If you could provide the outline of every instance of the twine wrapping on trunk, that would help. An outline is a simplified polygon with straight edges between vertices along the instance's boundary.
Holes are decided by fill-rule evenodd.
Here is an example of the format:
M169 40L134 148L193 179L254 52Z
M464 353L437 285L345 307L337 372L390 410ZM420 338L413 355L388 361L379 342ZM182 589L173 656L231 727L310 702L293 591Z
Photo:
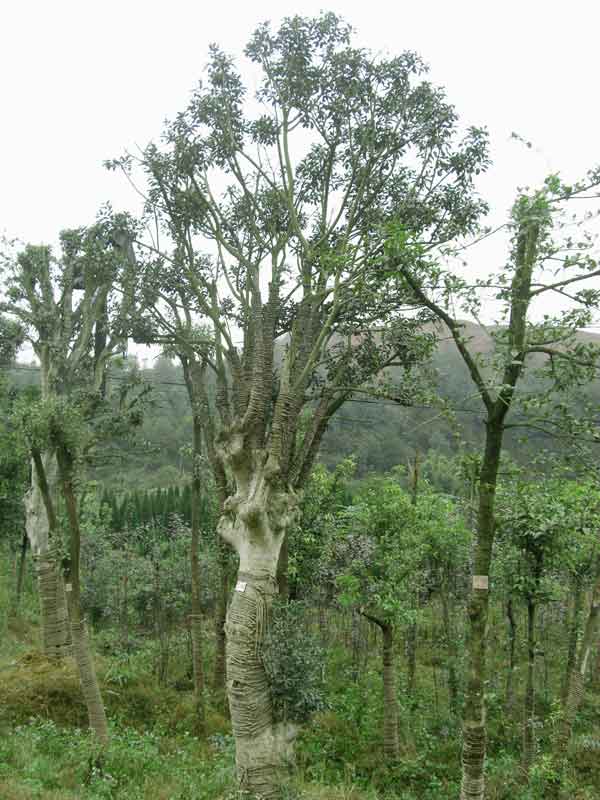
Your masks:
M50 548L44 552L33 556L35 570L39 585L42 620L43 647L45 655L51 658L61 659L72 654L71 637L63 581L59 570L60 554L56 548Z
M270 688L262 659L262 649L269 622L270 605L277 592L276 578L265 571L261 573L239 572L239 579L247 584L242 591L234 591L226 624L228 637L227 658L227 671L232 724L236 737L253 737L267 730L272 723Z
M104 746L108 744L109 736L106 716L93 661L85 621L71 622L74 652L79 672L80 682L88 713L90 727L99 740L100 744Z
M466 725L463 730L463 753L462 757L463 775L460 800L483 800L485 782L484 771L484 763L486 743L485 727L479 724L471 726Z

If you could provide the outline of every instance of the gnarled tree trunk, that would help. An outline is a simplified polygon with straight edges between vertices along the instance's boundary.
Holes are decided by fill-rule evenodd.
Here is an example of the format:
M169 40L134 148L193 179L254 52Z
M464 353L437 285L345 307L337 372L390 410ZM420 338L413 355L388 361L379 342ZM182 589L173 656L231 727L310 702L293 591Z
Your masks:
M267 481L264 472L258 470L252 475L238 477L238 493L226 501L223 514L219 522L219 534L238 551L240 561L237 581L229 607L225 627L227 643L227 690L233 733L236 745L236 765L239 788L251 796L272 800L280 797L282 771L292 752L293 733L290 727L274 719L268 676L262 658L263 641L269 625L273 601L277 593L277 568L283 538L294 518L298 501L293 493L275 489Z

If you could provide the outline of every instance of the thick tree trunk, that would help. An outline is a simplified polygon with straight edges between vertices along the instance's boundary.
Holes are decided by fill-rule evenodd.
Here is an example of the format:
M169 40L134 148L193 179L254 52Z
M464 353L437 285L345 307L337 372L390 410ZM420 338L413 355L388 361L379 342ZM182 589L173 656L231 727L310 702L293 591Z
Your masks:
M399 747L398 710L396 676L396 668L394 650L394 630L390 624L385 624L381 626L383 638L383 646L382 650L383 662L384 708L384 752L388 762L397 762L400 754Z
M568 615L567 620L567 655L565 672L561 689L561 699L563 706L565 705L569 694L570 681L575 665L582 610L583 590L581 578L578 576L574 576L573 581L572 595L573 599L573 610L572 615Z
M487 628L489 608L489 579L494 531L494 517L495 495L502 442L503 429L501 422L487 420L486 426L486 444L480 477L477 538L475 546L473 584L467 613L467 653L468 675L465 692L465 709L463 723L463 735L461 800L483 800L485 788L486 724L484 694L486 675Z
M273 602L277 592L277 570L282 542L294 518L297 502L295 496L275 490L260 473L251 477L248 493L240 493L226 502L219 524L219 532L238 552L240 559L238 576L227 613L225 629L227 641L227 690L232 726L236 747L236 764L239 788L250 796L268 800L280 799L282 774L286 763L292 760L294 731L292 727L274 719L269 683L262 657L263 642L269 625Z
M227 643L227 685L233 733L236 741L236 764L240 789L267 800L279 797L280 770L281 765L277 746L268 680L261 656L263 638L268 626L272 603L277 591L275 574L267 571L258 564L249 563L246 571L239 570L238 579L227 615L226 627Z
M536 605L534 599L529 596L527 604L527 635L528 661L523 726L522 766L525 774L528 776L535 754L535 650L536 646L535 639L535 623Z
M516 623L514 614L512 597L509 596L506 607L506 611L508 623L509 645L509 659L506 685L505 704L505 713L511 714L514 707L514 680L515 658L516 636Z
M60 556L58 552L50 548L43 553L34 556L34 561L40 597L40 611L43 653L48 657L54 659L61 659L73 654L72 642L64 583L60 568Z
M82 692L87 709L90 728L94 733L102 746L107 746L109 739L108 726L103 702L95 669L86 625L84 620L71 622L74 655L78 668Z

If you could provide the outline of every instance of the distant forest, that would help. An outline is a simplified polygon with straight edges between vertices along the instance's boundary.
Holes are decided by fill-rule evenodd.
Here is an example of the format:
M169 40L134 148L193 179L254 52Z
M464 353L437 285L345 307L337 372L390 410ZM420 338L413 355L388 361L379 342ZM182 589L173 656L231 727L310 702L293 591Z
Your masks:
M374 473L382 474L397 466L412 462L416 453L427 462L428 477L440 490L450 490L451 476L444 467L445 459L462 449L466 452L480 449L483 439L483 411L478 397L474 397L467 371L452 342L442 339L430 363L433 393L442 398L442 403L433 404L423 397L396 402L392 399L373 398L358 392L333 418L320 450L320 461L330 468L349 456L356 461L358 478ZM152 387L142 424L131 441L113 441L110 447L103 449L103 463L92 463L90 477L97 480L106 488L116 493L186 485L190 476L191 414L181 368L177 363L164 356L156 358L151 368L142 368L135 356L129 355L120 369L114 369L114 383L118 383L123 369L137 371L141 379ZM530 426L506 431L506 455L523 465L542 451L556 452L562 449L561 441L539 429ZM10 374L14 386L37 385L37 367L20 363ZM485 353L489 339L481 326L468 323L465 332L481 353ZM600 380L589 388L589 398L600 404ZM524 395L531 389L532 373L527 373L519 391ZM600 336L582 332L581 341L598 343ZM390 370L390 392L393 396L393 370Z

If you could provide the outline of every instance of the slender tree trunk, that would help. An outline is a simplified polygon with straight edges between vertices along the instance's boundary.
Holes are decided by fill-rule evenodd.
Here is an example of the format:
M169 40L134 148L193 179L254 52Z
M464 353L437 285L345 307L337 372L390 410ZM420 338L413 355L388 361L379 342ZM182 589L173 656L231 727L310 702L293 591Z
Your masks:
M121 611L121 624L123 644L125 652L129 652L129 614L128 591L129 576L127 571L123 577L123 597ZM126 569L128 569L128 562L126 565Z
M219 587L215 612L215 654L212 687L217 696L224 697L226 682L226 639L225 628L229 590L229 585L227 571L227 555L222 544L218 542Z
M417 643L417 624L416 621L409 623L406 631L405 650L407 661L407 695L413 696L416 684L416 665Z
M405 649L407 660L407 694L412 697L415 691L416 673L417 639L418 632L416 619L409 623L405 643ZM414 461L411 470L411 503L415 508L418 504L420 470L419 467L419 452L418 449L415 453ZM415 606L418 610L419 602L419 596L417 591L415 598Z
M467 621L467 653L468 675L465 692L465 708L463 722L463 735L461 800L483 800L485 784L486 725L484 695L486 675L486 653L489 604L489 579L494 531L494 518L495 496L503 433L502 421L491 418L486 422L486 443L480 478L477 535L474 554L474 567L473 584L468 606Z
M442 609L442 617L444 629L444 634L446 642L446 651L449 697L449 705L451 713L457 713L458 709L458 681L456 667L457 655L457 651L451 617L448 586L448 580L444 580L440 594Z
M289 577L288 570L289 552L288 537L286 536L283 542L277 568L277 574L278 590L279 596L282 601L287 601L290 596Z
M594 691L600 691L600 646L597 644L596 648L597 652L595 658L595 663L591 671L591 685Z
M155 634L158 645L158 657L156 663L156 675L159 686L165 686L167 681L169 657L169 646L165 606L162 600L162 596L160 568L160 563L155 560L154 567L154 593L155 597L154 606L154 616Z
M74 656L77 663L82 691L88 712L90 727L102 746L107 746L109 738L108 728L103 700L101 694L91 650L86 624L81 615L80 598L80 549L81 537L76 499L72 481L72 460L66 451L60 448L57 454L61 484L68 518L70 535L69 562L67 590Z
M351 678L354 683L356 683L358 679L360 671L361 643L360 617L358 613L352 611L351 628Z
M527 601L527 634L528 662L526 686L523 729L522 764L524 772L528 776L535 754L535 627L536 603L530 595Z
M383 673L384 695L384 752L387 760L393 762L399 761L399 749L398 709L396 679L396 670L394 640L394 631L392 625L386 624L382 626L383 642Z
M514 615L513 602L512 596L509 596L506 606L506 613L508 622L509 646L509 661L506 685L505 704L505 712L510 715L514 708L514 687L513 683L514 679L515 659L516 633L516 623Z
M558 735L556 752L559 761L565 759L572 732L573 724L583 696L585 677L594 653L598 645L598 640L600 617L600 562L597 568L596 579L588 615L575 667L571 675L568 695Z
M566 664L561 691L561 700L564 707L567 700L569 692L570 679L574 669L581 621L583 593L582 581L580 575L574 575L572 583L573 609L572 614L567 616L567 639L568 643Z
M190 624L192 643L192 656L194 683L194 691L199 730L203 732L205 728L204 673L203 660L202 629L199 559L198 555L200 531L201 497L200 459L201 453L201 425L198 416L194 413L193 422L193 455L194 459L191 501L191 550L190 554L191 574L191 611Z
M18 613L22 595L25 571L28 543L28 539L26 531L24 531L18 556L18 561L16 571L16 579L14 599L12 604L13 608L12 609L15 614Z

